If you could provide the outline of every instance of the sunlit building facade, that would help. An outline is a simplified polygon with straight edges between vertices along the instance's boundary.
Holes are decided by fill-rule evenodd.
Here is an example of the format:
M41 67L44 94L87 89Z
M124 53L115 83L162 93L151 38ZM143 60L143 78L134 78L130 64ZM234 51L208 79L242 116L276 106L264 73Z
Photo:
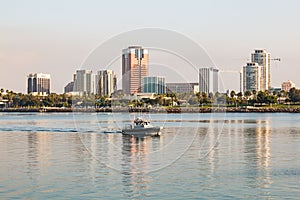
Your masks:
M131 46L122 50L122 86L124 94L132 94L140 92L142 92L143 83L142 82L144 77L148 76L149 56L148 49L144 49L140 46Z

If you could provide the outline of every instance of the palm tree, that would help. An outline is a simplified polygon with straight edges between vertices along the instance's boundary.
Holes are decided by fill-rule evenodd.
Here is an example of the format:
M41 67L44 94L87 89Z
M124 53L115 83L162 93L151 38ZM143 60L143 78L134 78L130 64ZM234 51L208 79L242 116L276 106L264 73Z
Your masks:
M235 98L234 98L236 94L234 90L233 90L230 92L231 102L233 105L235 102Z
M197 99L199 103L200 105L202 101L202 93L201 92L197 92L196 95Z
M244 97L245 95L247 102L247 106L248 104L248 100L251 95L251 92L250 91L246 91L244 94Z
M242 92L238 92L240 93L237 93L237 96L239 100L239 102L242 102L242 98L243 96Z
M254 97L254 100L256 103L257 99L257 90L253 90L252 93Z

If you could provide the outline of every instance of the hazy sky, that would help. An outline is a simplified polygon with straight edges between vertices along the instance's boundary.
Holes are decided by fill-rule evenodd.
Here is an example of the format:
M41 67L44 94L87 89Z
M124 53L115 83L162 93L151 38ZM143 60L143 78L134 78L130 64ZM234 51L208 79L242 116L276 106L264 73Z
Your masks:
M281 57L282 62L271 62L271 86L280 86L281 82L290 79L299 87L300 83L299 75L300 71L298 58L300 58L300 1L248 0L243 1L233 0L182 1L166 0L136 1L132 0L128 1L97 1L55 0L48 1L32 0L0 0L0 88L12 90L19 92L26 92L26 77L28 73L39 72L50 73L52 78L52 91L61 93L65 85L72 80L72 74L78 69L92 50L105 41L118 34L135 29L149 27L154 27L176 31L190 38L205 48L213 61L221 70L239 71L249 58L252 51L256 48L263 48L270 52L273 58ZM239 86L237 73L222 73L225 87L236 90Z

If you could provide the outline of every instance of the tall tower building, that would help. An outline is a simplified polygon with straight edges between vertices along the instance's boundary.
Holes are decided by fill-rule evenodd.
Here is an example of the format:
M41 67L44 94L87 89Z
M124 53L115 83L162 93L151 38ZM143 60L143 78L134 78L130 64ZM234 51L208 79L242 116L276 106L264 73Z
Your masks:
M208 68L200 68L199 71L199 92L204 92L207 94L211 93L211 91L214 95L219 89L218 87L219 77L219 69L211 67L206 67Z
M259 64L254 62L250 62L245 66L243 68L243 92L249 91L251 92L254 90L259 91L261 87L260 82L261 84L261 69L262 67L258 65Z
M131 46L126 49L123 49L122 54L122 86L124 94L131 94L139 92L142 92L142 88L143 84L142 82L144 77L148 76L148 72L149 58L148 50L143 48L139 46Z
M110 96L117 88L117 79L116 75L113 70L101 70L103 71L98 71L96 76L95 79L96 90L96 94L100 96Z
M261 91L270 90L271 75L270 72L270 54L268 53L263 49L256 49L251 55L251 62L259 63L257 64L262 67L261 68L260 89Z
M50 79L51 79L49 74L37 73L32 73L27 76L27 90L28 94L38 95L41 96L45 96L49 94L50 94Z
M90 70L77 70L75 75L74 73L74 91L79 93L80 95L87 94L85 95L90 95L94 92L93 87L93 78L92 71Z

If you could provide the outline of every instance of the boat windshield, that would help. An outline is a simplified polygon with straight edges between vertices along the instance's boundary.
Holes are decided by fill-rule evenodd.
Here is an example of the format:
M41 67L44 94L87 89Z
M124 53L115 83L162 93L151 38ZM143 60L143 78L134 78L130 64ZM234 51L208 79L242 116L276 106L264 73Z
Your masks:
M146 120L140 119L142 118L138 118L134 120L135 125L139 126L148 125L150 122Z

